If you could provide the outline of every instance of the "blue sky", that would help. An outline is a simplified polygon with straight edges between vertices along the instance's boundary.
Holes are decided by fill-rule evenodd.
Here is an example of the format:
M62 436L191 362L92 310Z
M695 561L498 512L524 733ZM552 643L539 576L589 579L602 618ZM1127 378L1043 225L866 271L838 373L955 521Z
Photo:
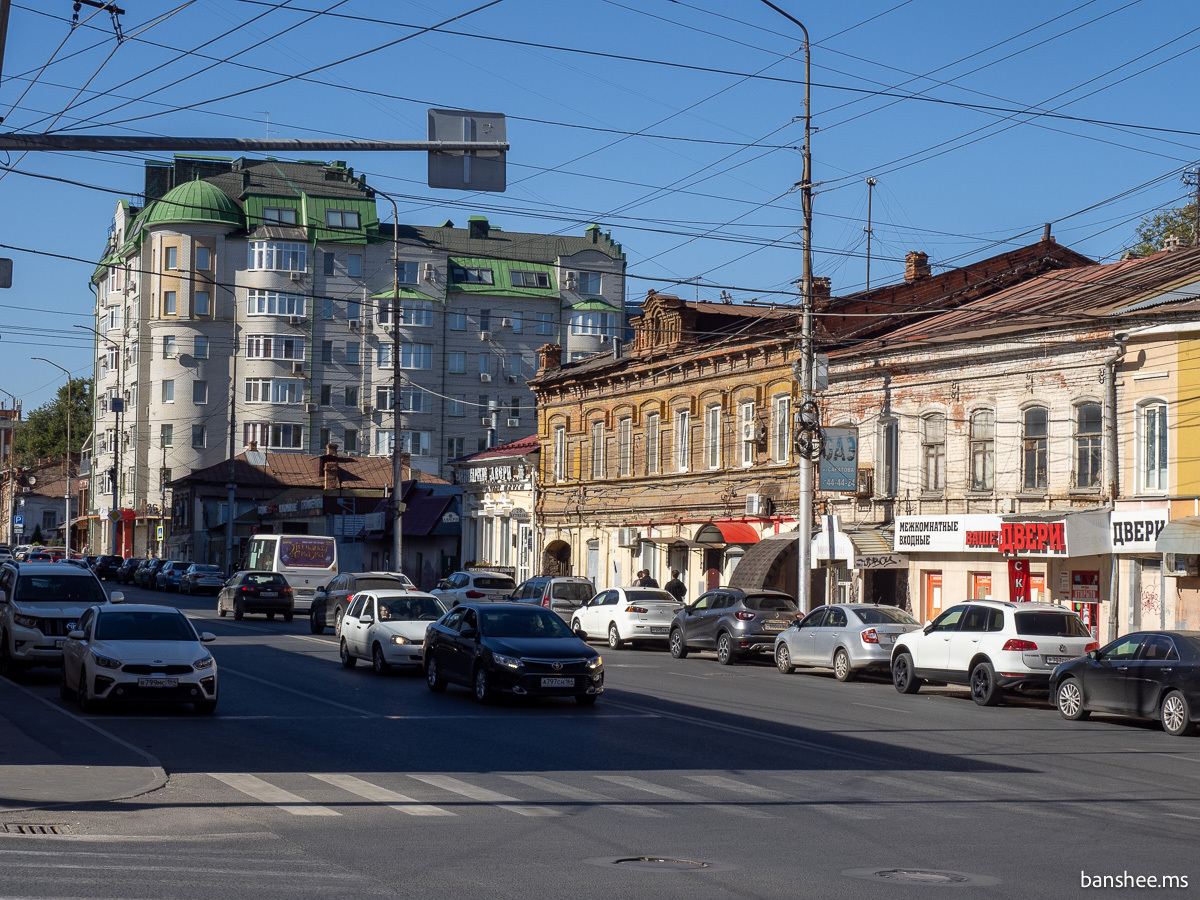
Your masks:
M795 301L793 282L800 274L800 153L804 67L794 26L759 0L514 0L429 3L367 0L181 0L176 3L125 3L118 44L108 14L85 8L72 32L69 1L14 0L0 92L5 130L117 134L423 139L428 106L491 110L509 115L509 190L492 196L429 190L422 154L304 154L345 159L372 184L401 198L401 220L424 225L481 213L505 230L575 233L598 221L628 252L630 297L655 289L691 298ZM1098 260L1118 257L1144 214L1185 201L1179 172L1200 157L1193 87L1200 69L1200 32L1191 3L1160 0L970 3L941 0L868 0L834 5L778 0L812 35L816 274L831 277L835 295L863 288L868 175L875 177L871 283L896 281L908 250L926 251L936 270L1035 241L1048 221L1058 241ZM90 314L89 276L101 252L116 202L141 190L141 154L0 154L1 242L15 262L14 287L0 293L0 389L22 397L27 410L49 399L63 374L29 357L50 356L79 375L91 374ZM462 16L436 31L417 31Z

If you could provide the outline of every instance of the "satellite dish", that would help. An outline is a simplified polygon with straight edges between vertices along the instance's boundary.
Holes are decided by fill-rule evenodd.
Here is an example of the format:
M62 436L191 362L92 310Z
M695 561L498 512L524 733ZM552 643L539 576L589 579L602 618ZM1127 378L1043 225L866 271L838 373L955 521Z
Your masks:
M32 486L36 485L37 481L36 476L32 475L28 475L27 480L29 485Z

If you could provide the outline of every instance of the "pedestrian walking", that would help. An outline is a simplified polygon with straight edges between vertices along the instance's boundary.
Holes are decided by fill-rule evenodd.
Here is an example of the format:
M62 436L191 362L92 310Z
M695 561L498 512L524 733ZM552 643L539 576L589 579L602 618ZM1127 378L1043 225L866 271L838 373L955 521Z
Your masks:
M687 592L686 586L680 579L680 571L673 568L671 580L667 582L664 589L675 597L677 601L682 603Z
M645 570L643 579L642 580L642 587L653 588L659 588L659 585L656 579L650 574L649 570Z
M637 587L644 586L644 578L646 575L646 570L638 570L636 577L632 582L632 586Z

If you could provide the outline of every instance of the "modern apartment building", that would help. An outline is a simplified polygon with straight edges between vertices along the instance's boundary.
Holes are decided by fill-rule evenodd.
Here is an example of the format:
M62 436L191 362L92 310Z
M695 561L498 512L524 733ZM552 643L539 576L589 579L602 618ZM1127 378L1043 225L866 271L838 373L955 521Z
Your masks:
M109 547L114 526L123 552L145 552L156 523L170 524L170 481L228 458L253 441L271 452L319 453L332 442L346 455L390 455L396 438L421 472L447 474L445 461L527 433L533 422L533 397L524 380L536 370L535 348L557 341L576 359L604 348L623 331L624 259L621 247L594 225L578 237L503 232L481 217L471 217L466 228L381 224L374 191L345 164L180 156L169 162L147 162L142 204L118 203L103 258L91 281L96 294L96 401L92 466L93 545ZM404 370L400 398L393 397L393 366ZM399 354L393 353L394 329L399 329Z

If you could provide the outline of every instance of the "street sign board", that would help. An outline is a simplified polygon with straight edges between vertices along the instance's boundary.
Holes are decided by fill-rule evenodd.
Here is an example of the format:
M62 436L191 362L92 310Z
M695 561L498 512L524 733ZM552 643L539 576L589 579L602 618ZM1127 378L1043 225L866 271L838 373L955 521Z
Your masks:
M12 284L12 279L13 263L12 259L6 258L0 258L0 288L11 288Z
M857 428L823 428L823 440L822 451L819 463L819 490L853 492L857 490Z
M23 524L15 524L13 530L15 534L23 534L24 530Z
M109 519L114 522L120 521L122 517L122 512L118 509L112 509L108 514Z
M160 542L164 539L164 528L161 524L157 526L156 536L156 540Z
M429 151L428 156L428 186L432 188L500 192L506 190L506 152L497 150L461 151ZM506 122L504 114L461 110L428 109L428 137L430 141L455 141L506 142Z
M23 515L19 514L14 516L14 525L19 528L23 527Z

